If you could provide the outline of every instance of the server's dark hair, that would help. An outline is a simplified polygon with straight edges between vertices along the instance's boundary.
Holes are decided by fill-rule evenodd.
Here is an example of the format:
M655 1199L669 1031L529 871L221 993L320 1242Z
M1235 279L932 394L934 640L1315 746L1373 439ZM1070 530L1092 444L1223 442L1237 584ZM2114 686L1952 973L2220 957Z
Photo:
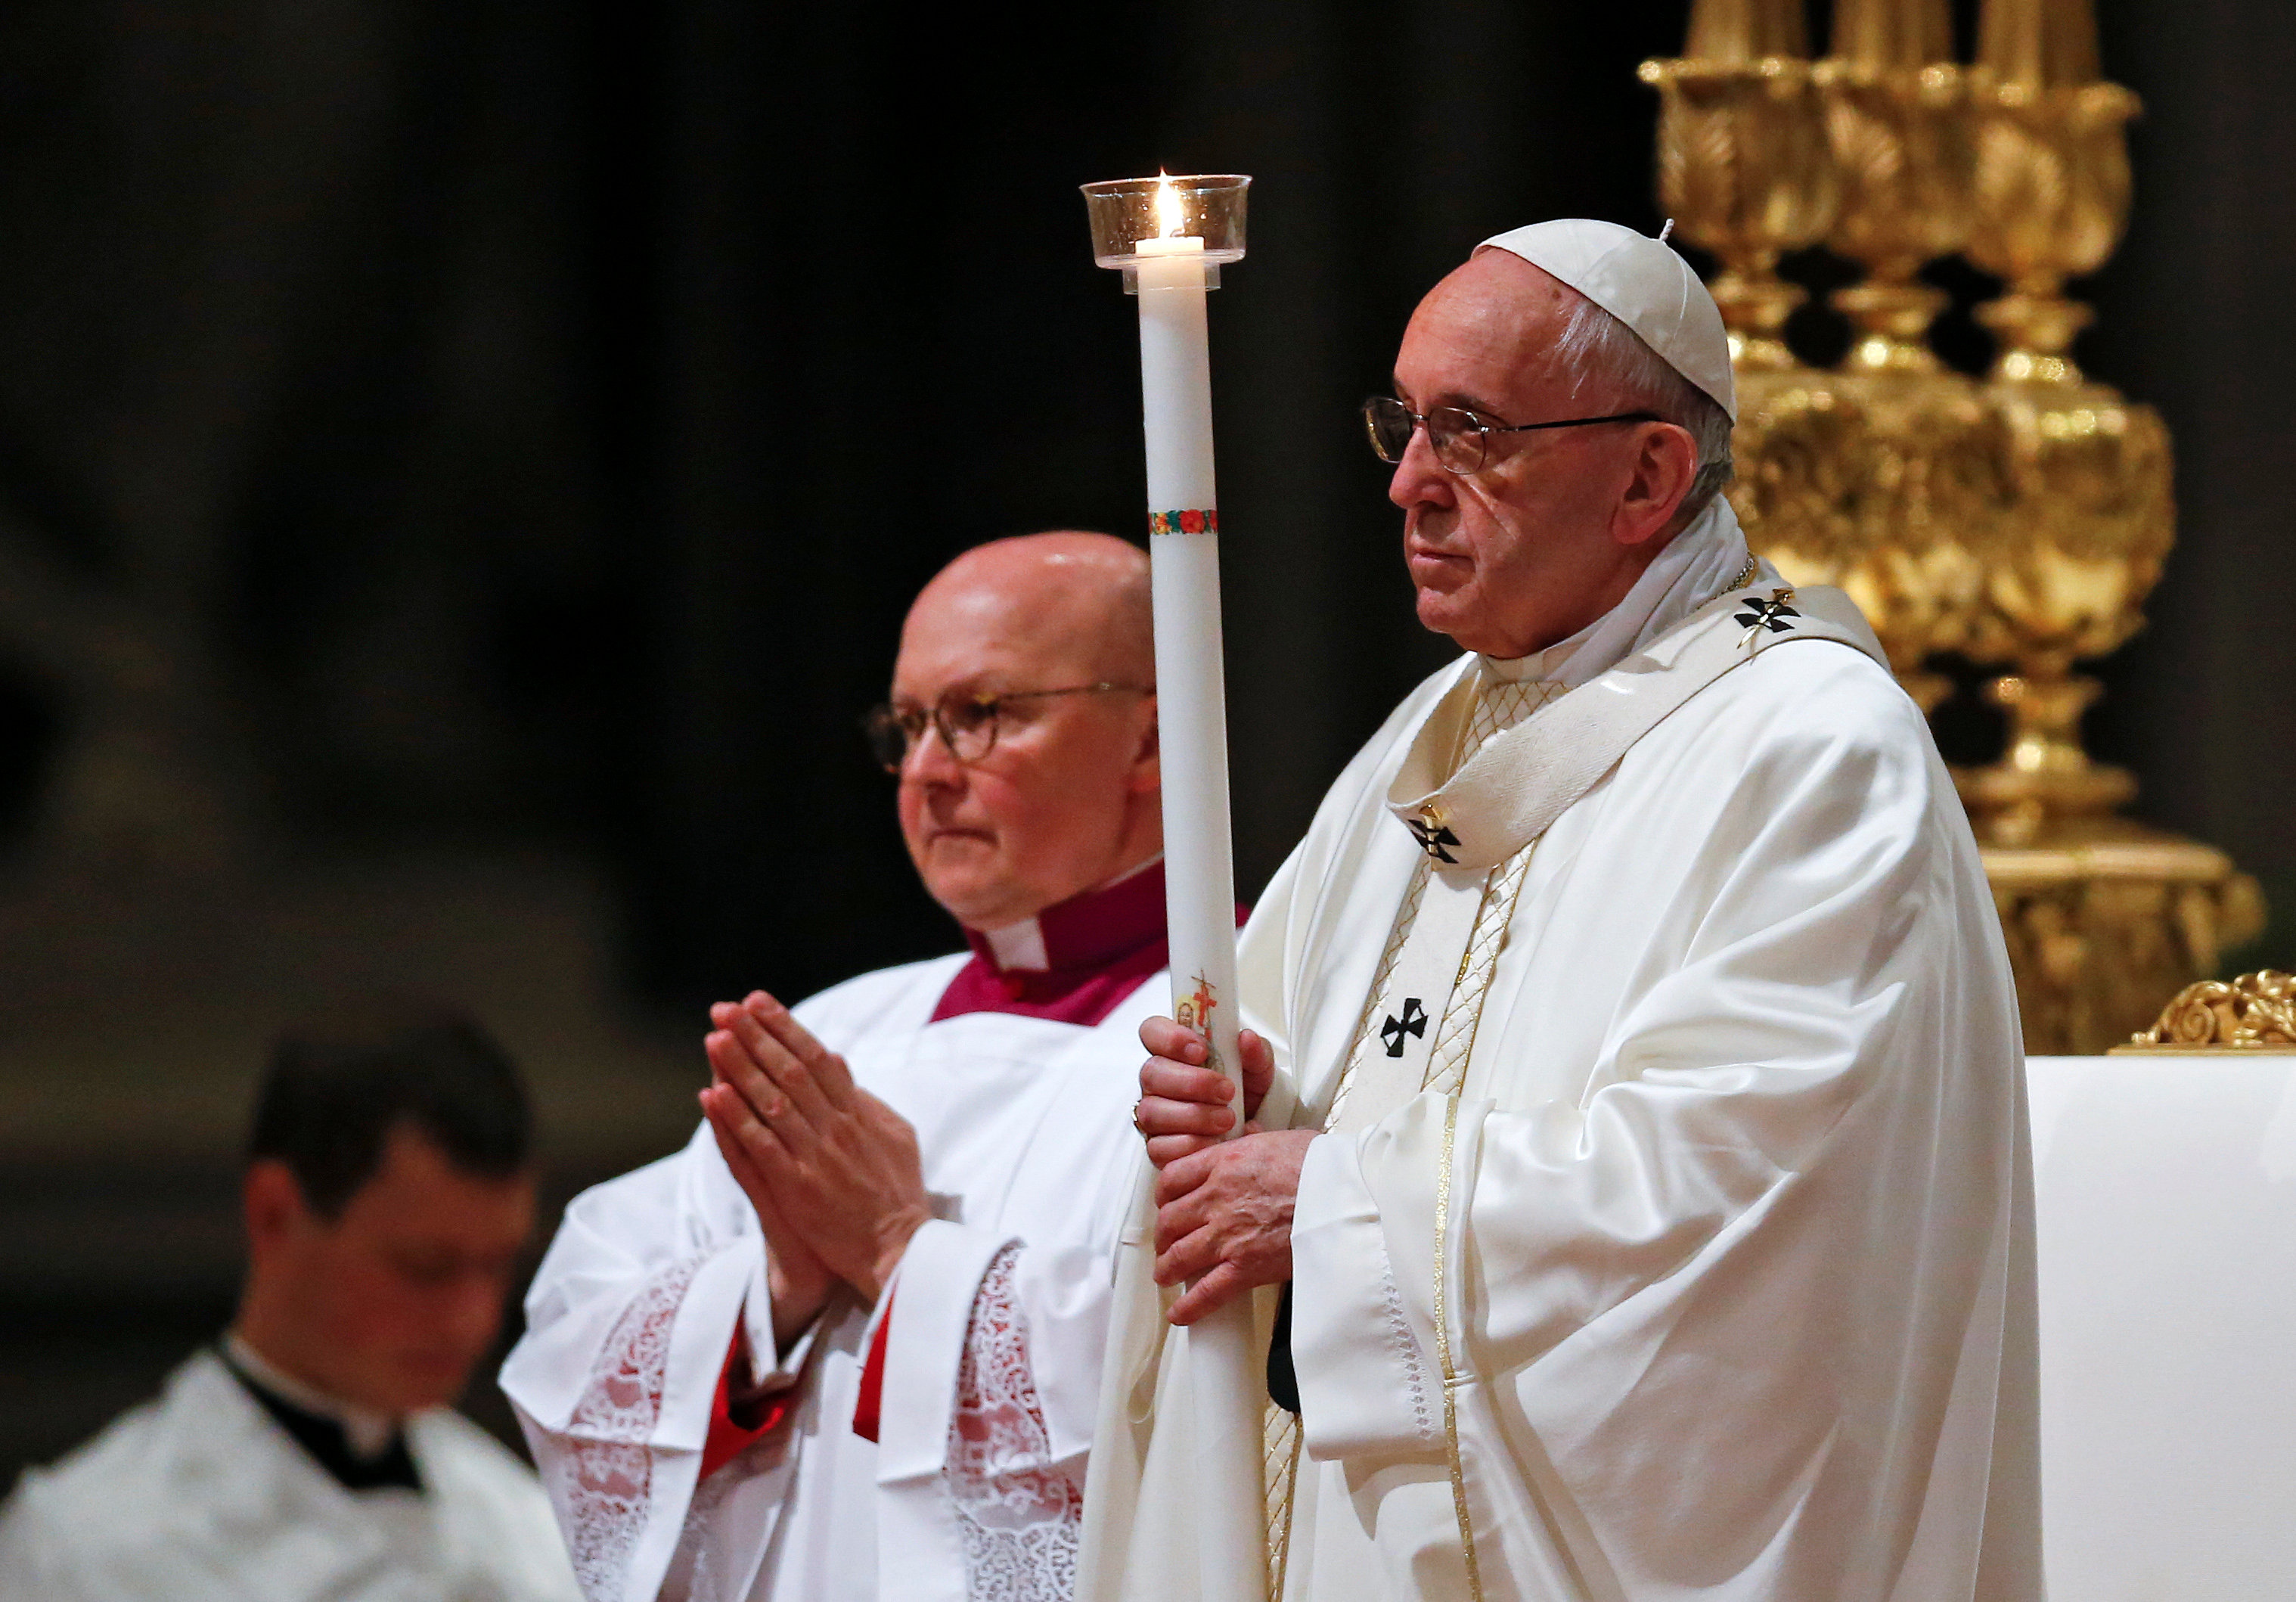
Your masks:
M333 1014L298 1026L277 1039L258 1097L248 1160L275 1159L289 1166L314 1212L332 1220L376 1172L391 1131L407 1125L439 1149L455 1169L480 1178L506 1179L526 1169L531 1152L531 1115L525 1089L511 1057L473 1018L437 1005L394 1000L363 1011Z

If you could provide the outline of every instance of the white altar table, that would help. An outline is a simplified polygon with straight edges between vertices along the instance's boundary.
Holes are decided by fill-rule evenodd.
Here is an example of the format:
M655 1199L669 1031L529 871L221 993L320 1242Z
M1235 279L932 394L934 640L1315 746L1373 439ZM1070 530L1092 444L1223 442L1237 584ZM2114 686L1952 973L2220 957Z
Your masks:
M2029 1065L2037 1181L2045 1548L2050 1602L2284 1602L2296 1597L2296 1056L2216 1054L2031 1059Z

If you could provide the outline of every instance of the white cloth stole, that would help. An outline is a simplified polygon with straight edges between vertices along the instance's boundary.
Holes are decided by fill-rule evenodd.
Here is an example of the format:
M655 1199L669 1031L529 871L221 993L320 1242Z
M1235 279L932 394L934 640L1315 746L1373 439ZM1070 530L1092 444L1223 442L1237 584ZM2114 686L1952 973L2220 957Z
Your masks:
M1390 787L1387 803L1442 867L1473 870L1495 867L1541 835L1551 823L1597 785L1639 739L1716 680L1764 650L1796 640L1831 640L1862 651L1886 668L1887 657L1853 601L1838 589L1766 584L1718 597L1609 670L1543 708L1458 761L1439 707L1411 744Z
M1394 932L1402 936L1398 949L1374 989L1351 1056L1357 1064L1325 1126L1332 1134L1354 1135L1376 1124L1419 1093L1426 1082L1429 1064L1452 1003L1452 996L1483 902L1488 871L1442 870L1422 865L1399 909Z
M1480 994L1458 994L1463 979L1471 993L1488 984L1491 963L1473 961L1479 951L1494 958L1528 861L1529 845L1496 872L1442 867L1431 853L1419 863L1400 901L1342 1077L1320 1126L1328 1132L1355 1134L1372 1126L1437 1081L1447 1078L1455 1089L1480 1006ZM1559 681L1518 682L1495 678L1485 669L1469 709L1437 709L1428 736L1450 747L1456 768L1565 692Z

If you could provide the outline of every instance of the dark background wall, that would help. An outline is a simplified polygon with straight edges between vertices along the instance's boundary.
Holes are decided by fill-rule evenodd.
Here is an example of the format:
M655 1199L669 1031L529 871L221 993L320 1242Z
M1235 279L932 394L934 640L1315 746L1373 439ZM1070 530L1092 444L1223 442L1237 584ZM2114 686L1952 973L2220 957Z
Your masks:
M1086 7L1053 27L1005 14L687 0L636 7L510 0L24 0L0 21L0 949L20 953L0 997L0 1092L77 1082L92 997L189 1006L244 993L205 1056L121 1051L108 1122L60 1089L0 1134L49 1163L24 1195L103 1195L155 1117L138 1087L212 1083L177 1150L184 1185L79 1242L127 1236L155 1208L208 1219L210 1269L168 1303L183 1328L210 1325L229 1295L228 1224L212 1217L244 1092L247 1051L289 1003L407 973L475 994L558 1089L560 1171L604 1171L685 1118L693 1003L759 982L792 992L951 942L911 878L855 720L881 694L906 599L955 550L993 535L1067 523L1137 532L1141 475L1132 308L1086 251L1078 182L1168 168L1252 173L1252 252L1212 301L1242 881L1263 880L1351 747L1441 652L1412 620L1391 509L1353 422L1417 295L1485 234L1542 216L1584 212L1651 228L1652 103L1633 66L1680 45L1685 4L1505 0ZM2292 958L2296 648L2280 487L2289 457L2296 16L2274 0L2105 1L2106 70L2144 96L2129 241L2095 281L2090 370L2163 409L2180 443L2183 535L2144 636L2112 662L2094 743L2142 775L2141 814L2228 847L2284 908L2264 954ZM149 1339L91 1380L14 1457L51 1451L149 1380L166 1341ZM81 1324L175 1329L131 1263ZM1955 354L1983 360L1965 306L1988 286L1953 268ZM315 927L362 955L277 977ZM579 1047L609 1026L629 1031L610 1078ZM81 1303L34 1289L53 1344ZM567 933L566 962L533 968L534 930ZM85 960L48 964L62 908ZM1814 355L1839 334L1821 314L1796 325ZM238 955L215 970L170 965L217 943ZM23 1384L34 1359L10 1347L0 1384Z

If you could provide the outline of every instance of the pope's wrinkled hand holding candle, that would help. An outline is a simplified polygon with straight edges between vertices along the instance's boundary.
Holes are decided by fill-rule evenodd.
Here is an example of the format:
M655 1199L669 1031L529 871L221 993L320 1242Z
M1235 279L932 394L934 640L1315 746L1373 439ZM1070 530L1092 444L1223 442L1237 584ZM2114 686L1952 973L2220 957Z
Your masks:
M1123 270L1138 300L1174 1016L1207 1034L1215 1066L1234 1078L1236 1052L1234 896L1229 815L1218 554L1218 525L1205 292L1218 284L1218 265L1242 257L1244 177L1214 175L1086 185L1096 261ZM1260 1454L1264 1364L1247 1295L1191 1325L1187 1333L1203 1602L1261 1602L1266 1587ZM1241 1088L1232 1090L1241 1130Z

